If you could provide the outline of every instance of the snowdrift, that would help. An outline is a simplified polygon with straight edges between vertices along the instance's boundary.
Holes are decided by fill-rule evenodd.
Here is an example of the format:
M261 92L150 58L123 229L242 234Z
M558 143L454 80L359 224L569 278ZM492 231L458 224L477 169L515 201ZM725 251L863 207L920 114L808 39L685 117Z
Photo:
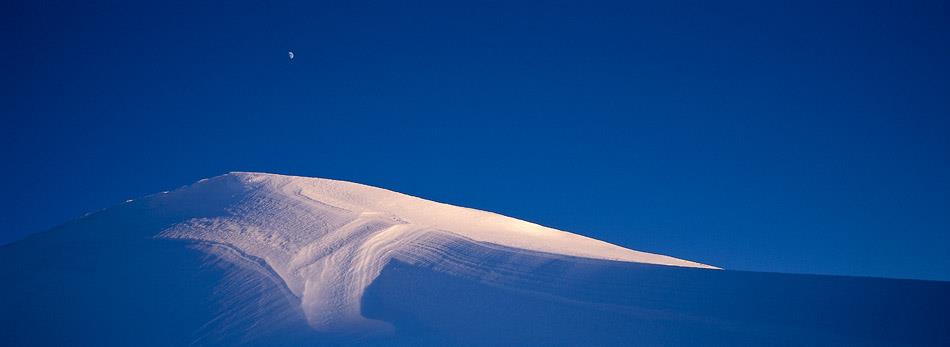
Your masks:
M337 344L411 345L642 345L777 344L938 345L948 343L945 314L950 308L950 283L938 282L723 271L702 263L631 250L582 236L483 211L442 204L378 188L341 181L254 173L232 173L113 207L0 248L0 276L6 284L0 288L0 345L314 345Z

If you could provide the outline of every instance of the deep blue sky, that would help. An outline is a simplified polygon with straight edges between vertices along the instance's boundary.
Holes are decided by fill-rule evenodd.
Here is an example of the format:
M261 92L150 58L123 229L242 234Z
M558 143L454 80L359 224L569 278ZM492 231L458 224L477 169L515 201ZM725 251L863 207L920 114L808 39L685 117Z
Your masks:
M449 203L494 211L635 248L742 270L841 274L950 280L950 44L947 2L835 2L743 3L667 2L663 5L575 2L352 2L273 4L259 1L216 4L75 1L71 2L11 1L2 7L2 190L0 242L8 242L130 198L173 188L230 171L260 171L351 180ZM294 49L298 59L288 63L286 49Z

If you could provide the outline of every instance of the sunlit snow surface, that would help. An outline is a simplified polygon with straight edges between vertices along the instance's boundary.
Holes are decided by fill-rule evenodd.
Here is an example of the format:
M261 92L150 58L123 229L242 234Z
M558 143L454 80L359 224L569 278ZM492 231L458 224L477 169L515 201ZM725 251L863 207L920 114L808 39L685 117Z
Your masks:
M634 345L782 344L939 345L947 342L945 313L950 312L950 284L941 282L755 273L713 270L705 264L626 249L615 245L488 212L442 204L378 188L341 181L254 173L234 173L200 181L185 188L138 199L90 215L0 249L0 274L7 284L2 289L0 345L302 345L327 344L496 345L501 344Z
M492 213L433 202L386 190L342 181L251 173L231 174L243 187L241 197L228 207L229 215L188 220L161 233L159 237L205 241L228 246L247 256L262 259L283 281L292 293L301 300L303 310L313 328L323 331L388 329L387 324L364 319L360 312L360 299L364 290L378 275L382 268L394 258L412 263L429 262L443 257L448 244L465 244L455 252L468 253L494 245L526 250L581 257L697 267L709 266L665 256L633 251L611 244Z

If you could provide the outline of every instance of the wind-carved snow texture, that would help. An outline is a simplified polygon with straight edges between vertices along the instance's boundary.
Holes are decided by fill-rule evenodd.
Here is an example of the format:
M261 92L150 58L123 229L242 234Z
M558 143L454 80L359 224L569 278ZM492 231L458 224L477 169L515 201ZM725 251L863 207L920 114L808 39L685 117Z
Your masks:
M252 173L233 173L245 187L234 194L238 197L223 216L190 219L164 230L158 237L200 241L226 246L248 257L260 259L281 278L291 293L297 297L309 323L315 330L329 332L374 332L391 330L389 323L363 318L360 303L364 291L393 258L408 263L438 263L445 252L472 252L494 245L514 251L537 252L585 258L704 268L715 267L666 256L635 251L593 239L492 213L434 202L378 188L342 181ZM454 268L440 268L445 272L463 271L463 267ZM195 184L214 184L214 179Z

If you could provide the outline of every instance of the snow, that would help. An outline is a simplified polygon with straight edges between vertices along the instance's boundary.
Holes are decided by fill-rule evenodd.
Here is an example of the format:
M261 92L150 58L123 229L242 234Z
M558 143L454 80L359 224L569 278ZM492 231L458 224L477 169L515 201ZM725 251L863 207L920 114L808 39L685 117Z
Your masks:
M493 213L435 202L375 187L337 180L239 172L201 182L195 185L213 184L226 179L235 179L241 183L238 190L221 193L244 196L230 208L230 215L207 218L193 218L164 230L158 237L202 241L228 246L243 254L261 259L276 272L293 294L298 298L311 326L320 331L389 331L392 327L385 323L364 318L361 314L360 300L365 289L392 259L421 263L437 261L431 257L444 257L448 245L465 245L460 252L488 245L516 252L535 252L585 258L687 267L714 268L708 265L661 255L631 250L605 242ZM459 269L444 268L449 273Z
M51 346L74 345L117 346L172 346L433 345L649 345L672 346L719 345L947 345L946 312L950 311L950 282L940 282L710 270L695 262L640 252L487 212L437 203L373 187L339 181L253 173L233 173L201 181L167 193L149 195L99 211L0 248L0 346Z

